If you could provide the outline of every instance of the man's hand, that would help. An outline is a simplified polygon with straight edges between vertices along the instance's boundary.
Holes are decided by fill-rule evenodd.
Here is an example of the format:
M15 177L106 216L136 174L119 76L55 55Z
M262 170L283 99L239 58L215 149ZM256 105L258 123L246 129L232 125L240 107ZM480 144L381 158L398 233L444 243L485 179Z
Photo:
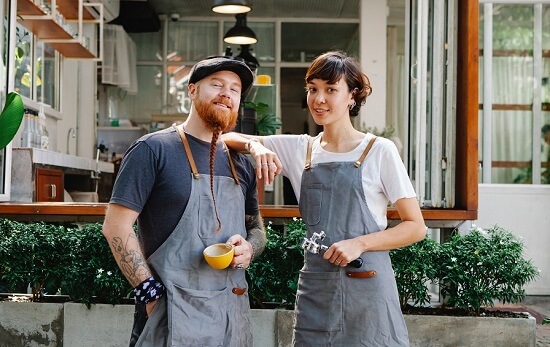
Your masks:
M246 269L250 265L252 258L253 254L253 250L252 245L241 236L237 234L232 236L228 239L226 243L235 246L234 251L234 256L232 261L231 266L236 269Z
M146 305L146 309L147 317L150 317L155 307L158 302L158 300L153 300L155 301L152 301L147 304Z

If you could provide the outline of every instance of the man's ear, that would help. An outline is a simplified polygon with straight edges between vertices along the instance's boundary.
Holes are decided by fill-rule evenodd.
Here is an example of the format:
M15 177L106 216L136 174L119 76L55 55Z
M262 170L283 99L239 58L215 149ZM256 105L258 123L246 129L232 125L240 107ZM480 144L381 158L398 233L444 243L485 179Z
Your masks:
M188 95L191 100L194 100L196 98L197 90L197 85L194 83L192 83L188 85Z

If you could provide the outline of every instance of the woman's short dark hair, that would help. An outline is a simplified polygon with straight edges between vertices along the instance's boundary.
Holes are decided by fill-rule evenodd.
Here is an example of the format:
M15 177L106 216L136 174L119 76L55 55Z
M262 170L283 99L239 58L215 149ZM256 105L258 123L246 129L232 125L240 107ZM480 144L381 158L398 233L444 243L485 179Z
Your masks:
M357 116L361 107L365 102L367 97L373 92L368 78L362 70L360 65L357 60L340 51L330 51L318 56L312 63L306 72L305 81L308 83L317 78L334 84L342 78L346 81L350 92L353 92L355 105L350 111L350 116Z

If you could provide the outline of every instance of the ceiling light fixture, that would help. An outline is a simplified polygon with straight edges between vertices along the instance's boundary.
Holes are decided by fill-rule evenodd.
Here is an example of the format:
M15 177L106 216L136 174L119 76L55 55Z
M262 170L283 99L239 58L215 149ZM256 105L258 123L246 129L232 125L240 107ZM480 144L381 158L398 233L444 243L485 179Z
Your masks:
M217 13L228 14L232 14L245 13L251 11L251 6L247 0L213 0L212 5L212 11Z
M247 25L246 17L246 13L235 15L237 21L234 27L230 28L224 36L224 42L232 44L245 45L255 44L258 40L255 34Z

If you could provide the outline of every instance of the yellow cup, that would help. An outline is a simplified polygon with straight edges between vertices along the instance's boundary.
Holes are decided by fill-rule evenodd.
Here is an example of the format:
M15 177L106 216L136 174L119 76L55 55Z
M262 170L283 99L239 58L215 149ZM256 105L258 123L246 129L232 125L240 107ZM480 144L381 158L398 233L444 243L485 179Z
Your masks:
M206 261L212 268L217 269L223 269L227 268L230 264L233 258L234 254L234 246L223 243L219 243L208 246L203 252L203 255Z
M258 75L256 78L256 84L266 85L271 84L271 79L270 75Z

